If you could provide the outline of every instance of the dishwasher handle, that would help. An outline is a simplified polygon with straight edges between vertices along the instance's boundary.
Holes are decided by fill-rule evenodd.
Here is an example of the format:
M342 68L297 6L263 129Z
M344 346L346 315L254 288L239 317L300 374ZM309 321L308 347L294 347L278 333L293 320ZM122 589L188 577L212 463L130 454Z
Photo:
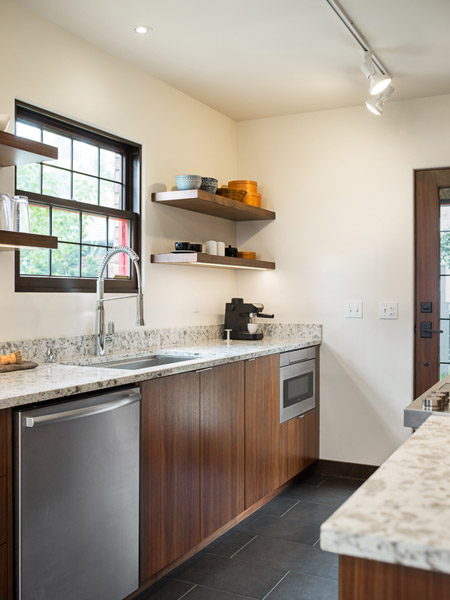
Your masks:
M111 411L136 402L141 399L141 395L138 389L114 393L115 399L109 402L72 410L66 411L35 417L25 417L25 427L29 428L83 418Z

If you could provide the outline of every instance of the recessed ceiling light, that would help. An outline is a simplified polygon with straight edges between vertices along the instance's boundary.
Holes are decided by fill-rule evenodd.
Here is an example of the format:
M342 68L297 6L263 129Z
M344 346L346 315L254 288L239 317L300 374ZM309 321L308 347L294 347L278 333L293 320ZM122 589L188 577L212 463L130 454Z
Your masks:
M145 26L142 25L134 27L134 32L137 34L146 34L153 30L150 26Z

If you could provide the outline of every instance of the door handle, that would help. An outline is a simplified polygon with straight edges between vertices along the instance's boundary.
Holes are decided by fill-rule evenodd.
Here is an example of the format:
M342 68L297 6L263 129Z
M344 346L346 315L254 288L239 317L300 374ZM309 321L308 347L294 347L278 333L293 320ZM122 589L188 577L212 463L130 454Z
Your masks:
M116 393L117 398L112 401L97 405L55 413L47 415L25 418L25 427L30 428L43 425L58 423L71 420L78 419L112 411L136 402L141 400L141 395L139 391L134 389L129 391Z
M432 325L432 322L421 322L420 325L420 337L423 338L430 338L432 337L432 333L443 333L443 330L435 330L431 329Z

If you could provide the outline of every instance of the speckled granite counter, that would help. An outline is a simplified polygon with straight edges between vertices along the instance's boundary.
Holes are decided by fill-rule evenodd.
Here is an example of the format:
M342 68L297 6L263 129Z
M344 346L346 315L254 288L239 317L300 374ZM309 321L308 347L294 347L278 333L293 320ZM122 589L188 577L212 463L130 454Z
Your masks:
M33 370L4 373L0 375L0 409L38 402L111 387L135 383L149 379L213 366L319 344L321 344L320 327L314 331L286 339L268 338L259 342L246 342L232 341L228 344L221 340L210 341L202 344L142 349L138 353L109 356L106 359L140 356L155 352L159 354L179 354L185 356L192 356L192 360L139 370L129 370L80 366L99 361L99 357L84 358L78 361L78 366L66 364L41 364Z
M322 549L339 554L450 574L450 419L440 416L432 416L322 525L320 544Z

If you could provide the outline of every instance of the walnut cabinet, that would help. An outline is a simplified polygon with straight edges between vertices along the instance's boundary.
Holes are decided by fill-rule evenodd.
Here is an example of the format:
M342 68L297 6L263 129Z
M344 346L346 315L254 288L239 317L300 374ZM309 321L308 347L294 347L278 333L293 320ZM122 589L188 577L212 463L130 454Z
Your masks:
M142 382L141 457L141 579L142 585L193 549L201 547L201 542L230 525L246 511L270 498L276 490L318 458L318 408L305 414L303 418L279 424L279 354L254 359Z

